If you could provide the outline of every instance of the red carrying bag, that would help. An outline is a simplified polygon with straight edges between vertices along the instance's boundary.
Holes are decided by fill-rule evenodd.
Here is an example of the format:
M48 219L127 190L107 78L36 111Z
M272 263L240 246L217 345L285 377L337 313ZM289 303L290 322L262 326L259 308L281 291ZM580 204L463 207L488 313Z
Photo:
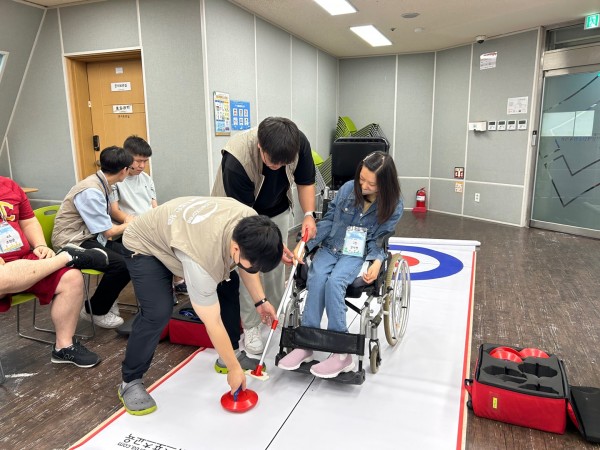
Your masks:
M532 352L528 349L504 347L492 344L482 344L479 349L479 354L473 379L465 379L465 386L470 396L468 405L477 416L521 426L561 434L565 433L567 413L567 401L569 390L566 374L562 361L555 356L540 351Z
M171 343L190 345L198 347L205 347L214 348L206 330L205 326L196 314L190 304L186 303L180 307L175 309L169 322L169 339Z

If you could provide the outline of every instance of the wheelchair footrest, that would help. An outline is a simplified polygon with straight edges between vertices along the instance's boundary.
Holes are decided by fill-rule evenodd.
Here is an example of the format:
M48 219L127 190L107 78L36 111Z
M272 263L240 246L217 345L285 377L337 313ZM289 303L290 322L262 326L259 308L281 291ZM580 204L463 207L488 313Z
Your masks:
M359 355L364 355L365 339L364 335L331 331L317 328L299 326L295 328L289 327L282 328L280 346L288 348L302 348L335 353L347 353Z
M341 373L337 376L332 378L321 378L328 381L332 381L343 384L360 385L364 384L365 378L365 370L364 369L357 371L345 372ZM310 367L320 362L318 361L303 362L298 369L291 371L308 375L315 377L310 371ZM276 365L278 365L279 361L286 354L278 354L276 357Z

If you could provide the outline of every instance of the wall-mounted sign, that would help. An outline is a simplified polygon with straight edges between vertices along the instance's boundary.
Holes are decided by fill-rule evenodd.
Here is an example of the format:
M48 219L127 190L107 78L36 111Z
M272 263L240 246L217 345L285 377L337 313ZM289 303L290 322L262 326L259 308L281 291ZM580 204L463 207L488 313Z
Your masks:
M454 178L457 179L464 179L464 167L455 167L454 170Z
M251 127L250 112L250 102L231 100L232 126L232 130L246 130Z
M507 105L507 115L520 114L526 114L528 110L528 97L526 96L523 97L508 98Z
M215 132L215 136L229 136L231 132L231 126L230 103L229 94L215 91L213 94L214 110Z
M497 55L499 54L496 52L488 52L490 53L485 53L480 55L480 70L492 69L496 67Z
M131 91L131 82L114 82L112 83L111 84L111 91Z
M590 29L599 28L600 26L600 16L599 12L594 14L590 14L585 17L584 28L585 30Z
M455 182L455 192L458 193L463 193L463 182Z
M133 107L132 103L127 105L112 105L112 109L114 114L122 114L133 113Z

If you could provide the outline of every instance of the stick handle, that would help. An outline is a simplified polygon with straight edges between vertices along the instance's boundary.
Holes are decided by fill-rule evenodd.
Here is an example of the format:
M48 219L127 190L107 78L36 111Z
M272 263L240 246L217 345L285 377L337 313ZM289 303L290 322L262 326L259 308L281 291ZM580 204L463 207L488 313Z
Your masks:
M277 310L277 317L273 320L267 341L259 362L258 367L262 367L273 333L276 328L278 323L278 319L280 315L284 305L289 297L292 288L294 276L298 265L297 261L295 261L291 270L291 272L287 282L285 290ZM308 234L306 231L299 246L299 253L300 255L303 251L306 243L308 239Z

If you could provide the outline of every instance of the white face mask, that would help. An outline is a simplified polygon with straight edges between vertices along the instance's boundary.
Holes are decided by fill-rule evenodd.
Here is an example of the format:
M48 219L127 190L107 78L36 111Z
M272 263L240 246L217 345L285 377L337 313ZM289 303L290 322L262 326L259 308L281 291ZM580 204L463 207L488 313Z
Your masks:
M362 193L362 194L366 196L369 195L375 194L379 191L375 190L364 190L363 188Z

